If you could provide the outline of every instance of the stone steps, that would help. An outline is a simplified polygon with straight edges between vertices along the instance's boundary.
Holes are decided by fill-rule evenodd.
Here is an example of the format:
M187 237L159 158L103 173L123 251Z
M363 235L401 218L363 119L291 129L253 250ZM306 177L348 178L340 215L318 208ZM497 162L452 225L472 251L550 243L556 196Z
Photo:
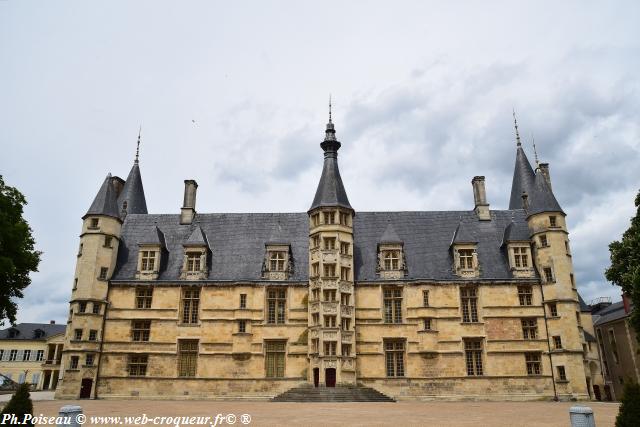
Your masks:
M376 390L365 386L347 386L325 387L315 387L306 385L291 389L273 398L272 401L277 402L395 402L395 400Z

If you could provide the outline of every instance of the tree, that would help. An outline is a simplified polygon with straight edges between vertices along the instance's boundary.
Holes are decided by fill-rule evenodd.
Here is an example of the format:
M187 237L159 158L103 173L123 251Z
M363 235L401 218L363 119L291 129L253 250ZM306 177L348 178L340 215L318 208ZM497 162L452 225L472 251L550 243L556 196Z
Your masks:
M33 415L33 404L30 397L29 388L29 384L21 384L15 393L2 410L0 415L9 414L15 415L19 422L23 422L25 414Z
M625 384L620 408L616 420L615 427L634 427L638 425L638 420L640 420L640 385L631 381L627 381Z
M637 336L640 340L640 191L635 200L635 205L637 209L636 214L631 220L631 225L624 233L621 240L612 242L609 246L611 262L611 266L605 271L605 275L606 279L621 287L623 291L630 297L633 304L638 309L633 311L631 315L630 322L636 331L638 332Z
M11 298L22 298L24 289L32 282L28 273L37 271L41 252L34 250L34 242L31 229L23 217L23 207L27 203L24 197L16 188L5 185L4 180L0 174L0 320L8 319L12 324L16 322L17 305Z

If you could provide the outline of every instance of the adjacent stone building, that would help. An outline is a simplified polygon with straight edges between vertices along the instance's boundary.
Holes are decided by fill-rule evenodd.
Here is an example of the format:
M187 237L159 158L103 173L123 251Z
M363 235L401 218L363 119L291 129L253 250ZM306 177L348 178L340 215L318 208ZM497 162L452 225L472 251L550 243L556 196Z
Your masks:
M324 163L317 190L307 213L200 213L196 211L196 181L186 179L183 206L178 214L148 214L137 154L127 181L108 175L83 219L63 361L66 370L56 397L161 398L271 397L303 383L320 387L355 384L368 385L396 398L445 399L588 399L584 325L574 276L565 214L553 194L548 164L539 164L534 171L517 137L515 166L509 210L491 210L486 197L484 176L472 178L474 204L466 211L362 212L351 206L338 167L339 142L330 118L322 144Z
M33 323L22 323L0 330L0 374L20 384L29 382L34 390L52 390L56 388L61 369L61 362L65 331L65 325L56 325L53 320L49 324Z
M640 382L640 349L634 328L630 324L630 315L633 307L627 297L623 295L623 300L612 304L610 298L601 298L593 302L592 309L595 330L603 367L605 385L604 385L602 400L619 400L622 396L625 381Z

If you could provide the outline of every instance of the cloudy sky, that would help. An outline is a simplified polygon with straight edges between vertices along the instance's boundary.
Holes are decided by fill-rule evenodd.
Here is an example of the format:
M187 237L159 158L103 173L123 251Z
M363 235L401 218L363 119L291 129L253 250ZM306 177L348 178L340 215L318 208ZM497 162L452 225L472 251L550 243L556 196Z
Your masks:
M343 179L355 210L472 210L471 177L485 174L492 209L505 209L508 203L515 152L512 111L515 107L531 161L531 138L535 139L541 161L550 162L554 190L568 217L578 287L587 300L599 296L619 297L619 290L606 282L602 274L608 263L608 245L628 227L640 181L640 2L564 2L288 1L198 2L126 1L0 1L0 174L27 196L26 215L44 258L20 306L19 321L65 321L72 283L81 220L107 172L126 177L133 160L138 129L142 124L141 166L150 213L179 213L185 178L197 179L199 212L235 212L306 211L312 200L323 163L320 143L327 118L327 97L332 92Z

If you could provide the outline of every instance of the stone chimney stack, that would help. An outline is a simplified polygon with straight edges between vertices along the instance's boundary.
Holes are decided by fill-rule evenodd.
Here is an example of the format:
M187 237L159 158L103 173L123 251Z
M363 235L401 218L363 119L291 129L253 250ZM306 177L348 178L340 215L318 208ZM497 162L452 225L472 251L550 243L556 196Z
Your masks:
M197 182L194 180L185 180L184 201L181 209L180 224L190 224L192 223L196 213L195 209L196 201L196 193L198 186Z
M549 164L547 163L543 163L539 164L540 173L542 173L545 180L551 191L552 189L550 175L549 168Z
M477 176L473 178L472 182L474 197L475 207L474 209L480 220L491 220L489 206L487 202L485 184L485 176Z

